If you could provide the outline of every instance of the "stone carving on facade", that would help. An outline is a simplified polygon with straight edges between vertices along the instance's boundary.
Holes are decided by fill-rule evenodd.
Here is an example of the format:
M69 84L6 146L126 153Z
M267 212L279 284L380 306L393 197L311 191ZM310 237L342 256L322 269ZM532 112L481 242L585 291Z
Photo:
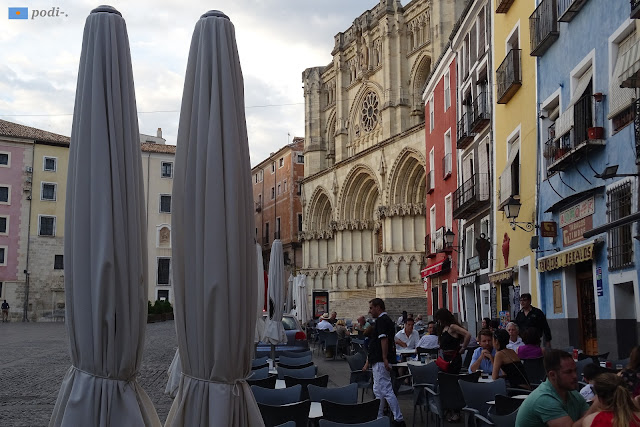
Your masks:
M336 195L339 191L339 186L337 178L337 174L335 170L334 169L333 176L333 180L331 189L334 195Z
M170 231L168 227L162 227L159 232L159 245L162 246L169 246L170 242Z
M404 203L388 206L378 206L376 213L377 219L390 218L396 216L423 216L425 213L425 207L424 203Z

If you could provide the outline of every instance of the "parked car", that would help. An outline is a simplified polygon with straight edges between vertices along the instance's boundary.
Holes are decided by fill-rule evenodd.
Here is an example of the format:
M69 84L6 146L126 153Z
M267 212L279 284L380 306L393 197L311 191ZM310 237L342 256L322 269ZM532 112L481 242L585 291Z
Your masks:
M282 320L282 321L287 338L287 343L280 344L276 345L276 357L280 355L283 351L305 351L309 349L309 345L307 337L301 326L299 321L292 315L284 314ZM270 355L271 348L270 344L259 342L258 344L256 357L266 356ZM266 314L262 317L266 319Z

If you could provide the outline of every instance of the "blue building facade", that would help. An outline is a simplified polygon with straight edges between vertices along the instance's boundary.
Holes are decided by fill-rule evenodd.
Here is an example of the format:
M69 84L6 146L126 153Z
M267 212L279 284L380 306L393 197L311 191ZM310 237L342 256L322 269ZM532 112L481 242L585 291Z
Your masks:
M530 19L532 51L537 58L538 144L538 177L537 236L530 244L536 255L540 291L539 306L547 314L553 335L553 347L577 347L589 354L610 353L609 358L627 358L631 348L639 343L640 297L638 286L638 268L640 264L640 248L637 223L632 220L638 212L638 176L638 171L634 125L636 89L620 87L637 53L636 21L632 19L629 0L543 0Z

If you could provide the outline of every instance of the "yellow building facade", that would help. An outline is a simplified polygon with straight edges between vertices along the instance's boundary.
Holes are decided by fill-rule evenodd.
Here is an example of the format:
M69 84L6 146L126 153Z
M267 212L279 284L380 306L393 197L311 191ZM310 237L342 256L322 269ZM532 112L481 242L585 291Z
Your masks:
M493 61L495 65L494 106L494 118L493 123L495 140L494 161L495 167L493 179L496 190L494 207L495 223L495 234L492 239L495 246L494 272L489 277L492 285L491 294L492 317L499 316L501 312L509 312L512 319L519 309L519 294L531 292L533 305L537 304L539 296L536 279L535 254L530 248L536 205L537 190L536 185L537 152L536 65L535 58L530 55L529 18L535 7L534 3L509 0L494 0L492 4L493 16ZM514 225L506 216L504 206L514 201L521 203L520 215L514 220L523 223Z

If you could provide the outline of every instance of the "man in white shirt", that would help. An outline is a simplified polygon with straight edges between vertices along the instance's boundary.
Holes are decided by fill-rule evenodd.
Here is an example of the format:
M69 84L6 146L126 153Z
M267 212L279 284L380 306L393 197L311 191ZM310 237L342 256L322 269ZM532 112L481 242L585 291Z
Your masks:
M427 326L427 332L420 339L417 345L417 347L426 349L430 349L439 348L438 337L435 332L435 321L430 321Z
M507 332L509 333L510 339L508 345L507 343L507 348L511 349L517 352L518 347L524 345L523 341L519 336L519 329L518 325L513 322L509 322L506 327Z
M321 320L316 327L316 329L321 330L327 330L330 332L334 332L335 329L334 329L333 325L329 322L330 316L328 313L324 313L321 317Z
M419 335L417 331L414 331L414 322L413 318L407 318L405 324L404 329L400 330L395 336L395 342L397 346L410 349L415 349L419 339Z

